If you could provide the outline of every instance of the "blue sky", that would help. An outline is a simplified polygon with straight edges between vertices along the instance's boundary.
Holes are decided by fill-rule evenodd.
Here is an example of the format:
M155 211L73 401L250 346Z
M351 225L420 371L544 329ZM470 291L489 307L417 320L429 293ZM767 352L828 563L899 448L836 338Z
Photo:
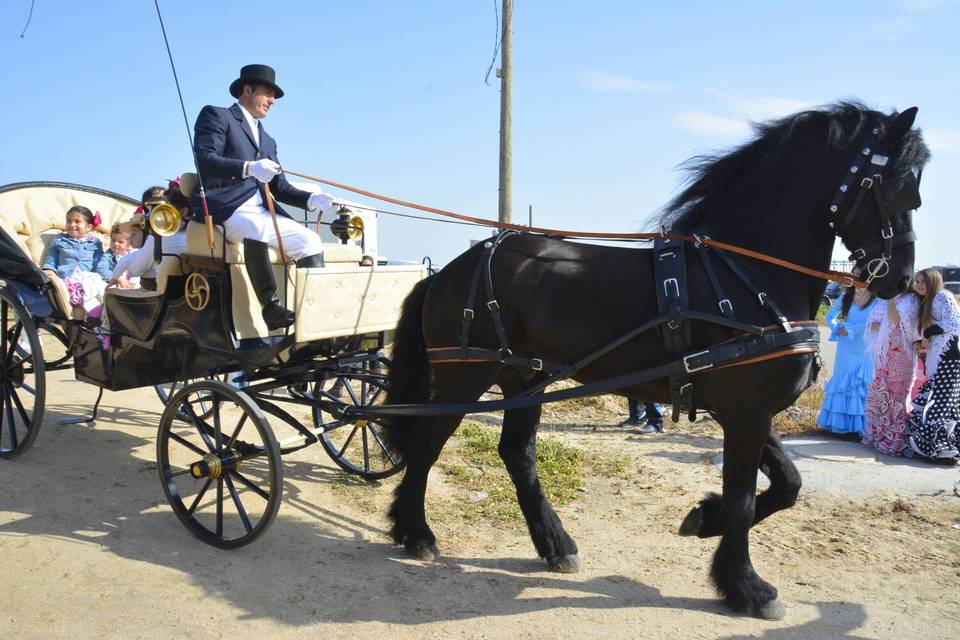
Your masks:
M748 121L781 116L811 106L855 97L882 111L919 106L918 120L934 155L921 184L924 203L915 221L919 237L917 266L960 262L957 181L960 177L960 43L960 1L930 0L767 2L585 2L514 0L513 204L515 220L524 221L530 204L538 226L633 232L675 193L682 177L677 166L692 155L729 147L749 137ZM285 94L264 122L286 167L397 197L481 217L497 217L499 90L495 77L483 84L496 36L493 0L307 2L230 2L166 0L161 3L191 125L203 104L230 105L227 88L243 64L256 62L274 65ZM0 183L47 179L94 185L130 195L192 167L185 129L152 0L104 0L98 3L38 0L26 36L20 38L31 0L5 0L0 7L0 77L6 90L4 151L0 158ZM379 250L393 258L449 260L486 232L474 228L383 217Z

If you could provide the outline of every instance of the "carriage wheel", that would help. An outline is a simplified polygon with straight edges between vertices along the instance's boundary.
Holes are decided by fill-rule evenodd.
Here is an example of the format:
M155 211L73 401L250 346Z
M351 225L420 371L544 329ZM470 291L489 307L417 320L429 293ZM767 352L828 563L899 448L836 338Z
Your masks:
M205 380L219 380L226 381L229 374L222 374L214 376L206 376L199 378L191 378L184 381L176 381L154 385L154 389L157 395L163 404L167 406L171 398L178 392L191 384ZM200 417L204 418L208 418L212 409L212 402L208 399L201 399L194 408ZM189 419L186 413L178 412L177 419L188 421Z
M326 428L321 435L321 444L336 464L345 470L368 479L379 479L391 476L402 470L404 465L399 455L384 440L382 419L339 419L323 422L324 415L318 406L314 406L313 415L316 426ZM365 406L383 403L386 394L388 359L381 355L374 361L365 361L360 369L337 376L332 384L328 380L322 387L318 385L314 392L316 397L341 402L347 405Z
M264 414L248 396L227 383L214 380L202 380L186 385L171 398L161 418L157 444L158 469L165 494L176 515L192 533L206 543L222 548L235 548L252 542L267 530L275 518L282 496L282 471L280 450ZM182 414L186 421L177 418Z
M31 446L39 431L43 418L45 403L45 366L40 338L35 322L18 299L15 290L0 281L0 370L0 458L12 458L21 454Z

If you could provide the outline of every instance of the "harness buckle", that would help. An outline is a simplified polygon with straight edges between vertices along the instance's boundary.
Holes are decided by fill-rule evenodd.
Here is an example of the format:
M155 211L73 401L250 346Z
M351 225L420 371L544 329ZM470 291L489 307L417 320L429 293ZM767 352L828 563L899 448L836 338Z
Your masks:
M757 294L759 302L761 306L766 306L767 302L766 303L767 295L765 292L758 292L758 294Z
M496 299L487 302L487 306L489 310L493 313L500 313L500 307Z
M698 366L691 366L689 361L690 359L709 354L709 350L705 350L697 353L687 355L682 358L683 365L687 374L711 368L715 365L711 362Z
M886 240L893 238L893 232L892 225L888 225L886 229L881 229L881 238Z
M866 258L866 253L862 248L858 248L850 254L850 261L856 262L862 259Z
M543 361L538 358L532 358L530 361L530 368L535 371L543 371Z
M666 298L678 298L680 294L679 290L679 286L677 278L668 278L663 281L664 293ZM673 296L668 289L668 285L672 284L674 291Z
M718 303L721 313L733 313L734 309L732 303L729 299L726 298L721 300Z
M874 183L873 179L869 177L865 177L861 182L861 187L868 190L872 188Z
M472 321L474 318L475 314L473 309L468 308L464 308L463 313L463 319Z

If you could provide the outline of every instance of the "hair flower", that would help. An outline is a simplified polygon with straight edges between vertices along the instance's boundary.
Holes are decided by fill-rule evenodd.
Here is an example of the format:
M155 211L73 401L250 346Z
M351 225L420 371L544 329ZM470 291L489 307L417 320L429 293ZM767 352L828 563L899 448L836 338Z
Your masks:
M102 217L99 211L96 211L93 216L92 223L94 227L98 227L101 225L102 221Z
M143 206L140 206L136 208L134 212L134 216L138 215L142 215L146 212Z
M178 188L181 182L181 177L179 176L174 179L169 180L168 183L168 189L171 189Z

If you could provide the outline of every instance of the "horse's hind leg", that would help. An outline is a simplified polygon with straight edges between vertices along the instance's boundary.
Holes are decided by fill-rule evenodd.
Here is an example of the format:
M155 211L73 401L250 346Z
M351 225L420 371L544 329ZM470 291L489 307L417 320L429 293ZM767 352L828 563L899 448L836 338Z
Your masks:
M406 417L392 420L390 439L396 442L402 452L406 466L403 477L394 493L395 497L387 515L392 521L391 534L395 543L404 545L406 551L411 557L422 560L434 560L439 556L435 536L426 521L425 508L425 496L429 471L438 458L443 447L463 419L463 415L420 418ZM459 375L453 372L439 372L432 403L454 402L474 402L492 383L492 375L477 368L474 375Z
M536 461L536 431L540 421L541 405L529 408L509 410L505 412L502 432L499 444L499 453L515 486L518 500L535 547L540 557L545 558L552 570L565 573L579 572L580 564L576 544L564 529L560 520L545 496L537 474Z
M800 474L775 435L771 433L764 448L759 470L770 479L770 487L756 498L754 525L778 511L792 507L796 502L802 483ZM724 529L721 495L711 493L702 500L700 505L691 510L682 523L679 531L680 535L693 535L703 538L721 535Z
M751 563L749 552L749 532L756 515L756 487L757 471L771 427L771 416L750 415L724 425L723 500L724 529L721 540L713 559L711 575L718 590L733 609L766 619L781 619L785 614L784 607L777 598L777 589L757 575Z

